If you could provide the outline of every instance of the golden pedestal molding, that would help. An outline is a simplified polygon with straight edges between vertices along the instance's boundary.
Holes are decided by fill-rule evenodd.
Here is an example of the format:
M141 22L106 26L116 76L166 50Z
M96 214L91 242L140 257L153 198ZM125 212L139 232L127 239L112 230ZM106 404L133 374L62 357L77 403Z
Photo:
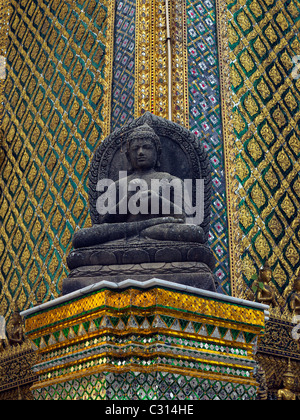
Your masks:
M126 280L119 284L103 281L23 312L27 336L39 355L39 363L33 367L39 379L31 388L35 399L167 399L254 399L258 386L252 374L256 366L254 355L259 336L263 333L268 306L157 279L153 279L143 283L132 280Z

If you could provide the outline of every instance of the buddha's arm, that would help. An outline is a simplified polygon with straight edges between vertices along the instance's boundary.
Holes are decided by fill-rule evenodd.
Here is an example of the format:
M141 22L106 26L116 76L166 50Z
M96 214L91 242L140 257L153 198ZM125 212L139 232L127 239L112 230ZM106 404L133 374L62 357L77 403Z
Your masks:
M164 216L170 216L175 218L180 219L180 221L184 222L186 217L184 210L182 201L179 203L174 202L172 199L169 199L160 194L157 194L157 192L150 189L141 193L141 198L146 200L148 200L148 204L149 214L153 215Z
M259 290L258 295L258 297L257 295L259 301L262 302L266 302L271 300L272 298L273 297L271 292L265 289L263 291Z

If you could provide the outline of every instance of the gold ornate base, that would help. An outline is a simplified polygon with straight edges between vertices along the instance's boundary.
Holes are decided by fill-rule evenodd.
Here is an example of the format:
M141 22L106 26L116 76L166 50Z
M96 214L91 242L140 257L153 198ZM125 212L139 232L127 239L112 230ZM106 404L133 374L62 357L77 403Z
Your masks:
M164 398L169 399L212 399L216 398L233 399L255 399L257 384L252 373L256 365L254 356L257 340L263 331L266 306L218 294L155 279L142 284L129 279L119 284L103 282L23 312L26 322L26 333L40 357L34 369L39 378L32 388L35 399L142 399Z

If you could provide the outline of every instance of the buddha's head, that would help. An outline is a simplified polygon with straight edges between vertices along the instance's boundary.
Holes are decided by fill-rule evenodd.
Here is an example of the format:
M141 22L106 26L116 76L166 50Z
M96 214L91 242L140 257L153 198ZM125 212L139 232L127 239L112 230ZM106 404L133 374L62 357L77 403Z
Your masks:
M260 270L260 277L261 281L265 283L269 283L271 281L272 277L272 271L267 261L262 268Z
M295 382L295 376L292 370L290 358L288 362L288 367L287 371L283 374L283 381L284 387L290 390L292 390Z
M133 170L141 170L143 171L151 169L158 169L160 165L161 144L159 138L153 129L149 125L145 123L144 125L138 127L131 132L127 140L127 149L126 153L128 160L132 166Z

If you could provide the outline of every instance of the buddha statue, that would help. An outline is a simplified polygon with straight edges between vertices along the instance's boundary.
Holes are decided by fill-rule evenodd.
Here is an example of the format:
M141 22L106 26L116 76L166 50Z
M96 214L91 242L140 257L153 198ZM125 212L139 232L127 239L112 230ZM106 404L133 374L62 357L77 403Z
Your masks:
M268 398L268 389L265 371L261 365L257 365L257 366L254 370L254 376L259 386L258 387L257 391L256 400L267 400Z
M67 263L71 273L63 281L63 295L91 284L105 280L119 282L128 279L144 281L154 278L180 283L209 290L216 291L213 272L215 262L213 254L207 243L208 239L210 215L211 175L209 159L204 148L196 137L185 128L147 112L135 121L117 130L105 139L96 150L90 166L89 191L90 211L92 226L76 231L73 238L73 249L67 257Z
M259 287L257 295L257 301L261 303L275 307L277 304L275 295L275 291L270 283L272 278L272 271L268 263L267 261L259 271L259 275L258 282L262 284L263 286L264 287Z
M295 376L292 371L291 362L289 358L288 364L288 368L286 372L284 373L283 378L283 388L279 390L278 391L278 400L296 400L296 395L293 391L295 383Z
M184 188L182 180L166 172L157 171L160 165L159 159L161 151L160 139L149 125L145 123L132 131L127 140L127 148L126 155L132 169L129 175L111 184L105 194L105 198L116 204L110 207L98 206L99 212L102 216L102 223L95 225L91 228L80 231L74 234L73 243L74 248L87 247L120 239L128 239L134 236L162 240L198 242L203 244L204 240L203 228L193 224L186 224L186 215L184 210L191 207L191 203L184 201ZM163 195L163 185L172 186L174 191L169 191L169 198ZM155 184L161 187L156 191L152 188ZM179 200L175 200L176 196L176 187ZM118 196L119 201L115 202ZM123 194L121 191L123 186Z
M298 273L296 278L294 282L294 286L292 294L290 300L290 307L292 311L293 317L300 317L300 270L298 270Z
M21 345L25 340L24 334L23 321L21 316L19 312L15 310L12 315L11 323L11 327L8 329L7 333L9 345L12 346Z

